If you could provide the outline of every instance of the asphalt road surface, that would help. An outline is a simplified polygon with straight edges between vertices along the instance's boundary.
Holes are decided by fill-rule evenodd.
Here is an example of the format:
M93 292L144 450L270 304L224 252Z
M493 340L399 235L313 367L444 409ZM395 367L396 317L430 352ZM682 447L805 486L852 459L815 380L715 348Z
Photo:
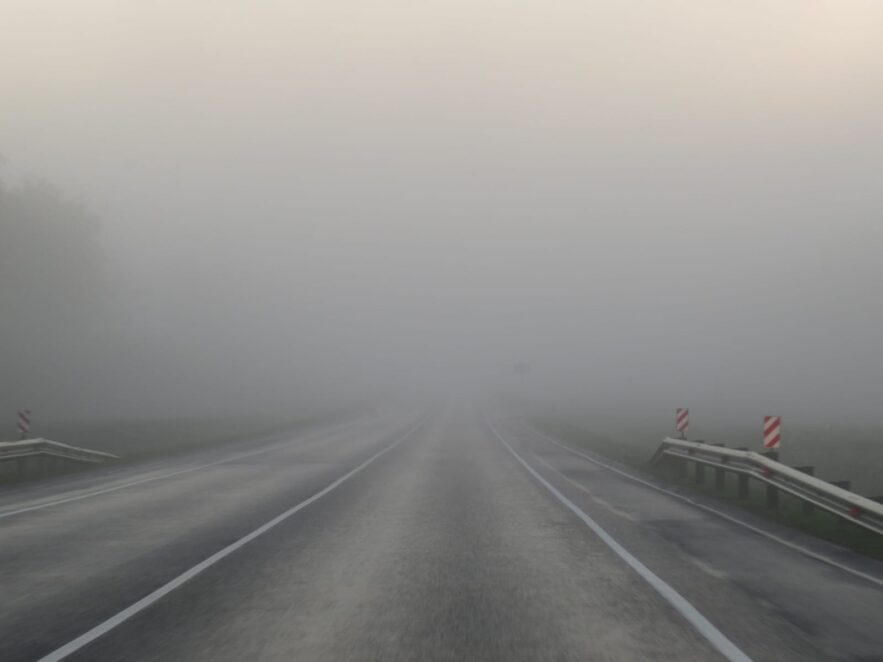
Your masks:
M407 413L362 420L244 445L217 448L179 458L44 481L0 494L0 660L349 660L883 660L883 577L878 564L791 533L769 528L771 536L787 536L790 547L600 465L553 442L510 417L489 417L466 406L429 414Z

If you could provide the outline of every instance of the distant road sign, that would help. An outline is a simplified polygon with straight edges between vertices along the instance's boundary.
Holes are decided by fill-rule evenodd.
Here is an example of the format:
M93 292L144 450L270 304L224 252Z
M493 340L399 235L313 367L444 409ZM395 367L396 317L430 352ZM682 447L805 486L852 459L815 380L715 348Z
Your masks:
M781 440L781 417L775 416L764 416L764 437L763 444L766 449L779 449Z
M26 437L30 429L30 422L31 410L20 410L17 412L18 418L18 429L23 439Z
M684 437L689 427L689 410L685 408L676 408L676 430L681 433Z

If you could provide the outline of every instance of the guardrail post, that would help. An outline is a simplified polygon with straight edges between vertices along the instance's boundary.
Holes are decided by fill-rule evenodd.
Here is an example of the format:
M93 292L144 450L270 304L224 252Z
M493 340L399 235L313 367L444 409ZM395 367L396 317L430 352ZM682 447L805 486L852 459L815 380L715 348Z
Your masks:
M737 491L739 499L747 500L750 495L749 476L745 474L737 474ZM749 451L748 447L736 447L735 450L742 451Z
M42 474L43 468L42 457L39 455L31 455L29 462L28 475L29 479L38 479L43 477Z
M722 491L726 490L726 471L722 468L718 468L716 471L716 482L715 486L717 490ZM723 461L726 462L726 460Z
M803 500L802 505L802 510L803 514L807 516L812 515L815 509L814 505L811 503ZM804 466L796 466L793 468L806 474L812 476L814 475L814 467L809 465Z
M766 497L767 507L773 509L778 507L779 503L779 491L775 486L767 484L766 491ZM774 461L779 461L779 453L773 449L760 454Z
M695 465L695 480L698 485L704 485L705 481L705 465L697 462Z
M738 476L738 497L741 499L749 499L749 475L739 473Z
M718 467L715 473L715 488L719 491L723 492L726 488L726 473L725 469ZM725 447L725 444L718 442L713 442L709 444L718 447ZM728 461L726 457L722 457L720 460L724 465Z
M847 490L851 490L851 480L841 480L839 481L829 481L831 485ZM838 526L842 528L846 527L849 523L848 519L841 517L837 517Z
M680 458L676 460L677 464L677 471L679 479L686 479L688 475L688 463L686 458L680 459Z

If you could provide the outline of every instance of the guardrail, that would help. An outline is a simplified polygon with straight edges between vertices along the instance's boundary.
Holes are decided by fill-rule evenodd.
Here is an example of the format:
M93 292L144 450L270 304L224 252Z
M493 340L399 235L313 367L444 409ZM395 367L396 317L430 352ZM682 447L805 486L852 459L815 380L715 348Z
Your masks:
M705 483L705 467L715 468L717 488L724 489L727 472L738 476L738 489L740 498L747 498L749 493L749 480L755 480L767 486L767 506L777 507L779 491L789 494L803 501L805 511L817 507L883 536L883 504L856 494L848 490L810 475L811 467L800 468L790 467L762 454L745 450L731 449L703 442L665 438L651 461L657 463L664 459L672 459L677 462L682 474L686 476L688 464L694 462L696 483Z
M31 457L45 457L58 458L78 462L97 464L105 463L119 459L118 456L109 453L77 447L41 438L9 442L0 442L0 461L22 460Z

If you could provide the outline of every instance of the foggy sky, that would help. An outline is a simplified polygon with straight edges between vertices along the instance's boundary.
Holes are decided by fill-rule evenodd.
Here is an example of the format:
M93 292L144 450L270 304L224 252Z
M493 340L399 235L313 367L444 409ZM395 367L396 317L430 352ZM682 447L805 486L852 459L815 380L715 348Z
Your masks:
M875 0L671 0L520 2L502 0L338 2L1 0L0 13L0 147L7 173L44 175L85 200L104 220L103 240L128 303L129 360L101 367L108 376L120 371L141 404L162 408L177 402L282 401L297 394L506 385L565 402L624 409L689 407L715 414L883 421L883 180L883 5ZM149 381L138 381L160 355L171 366L186 357L188 372L159 369ZM530 362L531 374L515 380L512 364ZM133 398L112 392L121 408Z

